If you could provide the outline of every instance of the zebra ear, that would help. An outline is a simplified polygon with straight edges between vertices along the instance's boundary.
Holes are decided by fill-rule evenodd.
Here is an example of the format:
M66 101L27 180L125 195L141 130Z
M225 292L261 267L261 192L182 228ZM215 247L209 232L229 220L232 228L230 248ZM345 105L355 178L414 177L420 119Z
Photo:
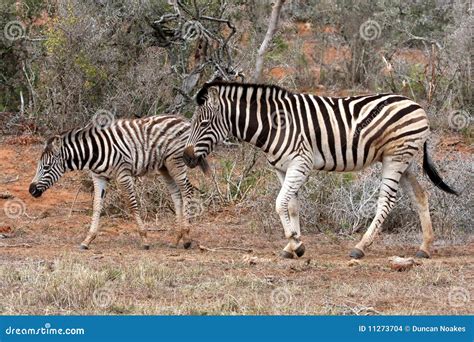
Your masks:
M218 108L219 104L219 91L217 87L210 87L208 90L208 96L207 100L212 107L214 108Z
M51 152L55 153L59 151L60 148L62 143L62 140L60 135L56 135L51 137L46 141L45 151L47 152Z

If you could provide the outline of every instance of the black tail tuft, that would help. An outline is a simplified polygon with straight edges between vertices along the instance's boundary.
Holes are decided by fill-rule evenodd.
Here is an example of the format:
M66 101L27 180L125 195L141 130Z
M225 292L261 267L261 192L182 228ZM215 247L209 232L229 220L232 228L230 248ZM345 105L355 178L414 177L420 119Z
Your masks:
M436 169L428 154L427 144L425 141L424 146L423 167L424 171L427 175L433 184L440 189L448 193L453 194L459 196L459 193L453 189L444 182L439 174Z
M199 157L199 159L198 164L200 168L204 174L208 174L209 172L209 165L205 157Z

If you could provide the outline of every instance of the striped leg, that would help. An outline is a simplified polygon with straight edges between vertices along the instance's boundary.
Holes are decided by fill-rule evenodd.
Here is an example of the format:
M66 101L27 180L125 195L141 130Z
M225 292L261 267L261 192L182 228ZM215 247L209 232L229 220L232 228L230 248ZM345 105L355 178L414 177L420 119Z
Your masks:
M299 212L297 196L297 193L300 188L305 182L309 172L309 168L303 163L294 162L288 169L287 172L277 171L282 187L276 201L276 210L280 217L285 233L285 237L290 240L284 249L283 248L282 256L286 258L293 258L294 253L300 258L305 252L304 244L300 240L301 235L300 231Z
M180 189L176 183L167 170L163 168L160 171L172 199L175 208L176 218L178 224L182 224L183 220L183 199L181 195Z
M409 169L402 175L401 184L404 189L406 189L413 203L417 208L421 224L423 235L423 241L416 255L417 257L424 258L430 258L430 249L434 239L434 237L430 215L429 211L428 194L417 181L416 177L412 171Z
M400 179L402 175L408 167L408 162L396 160L393 156L383 157L382 184L380 190L377 207L376 214L371 224L361 240L350 253L350 258L361 259L365 254L365 249L372 244L381 227L382 224L394 206L399 186Z
M139 213L135 192L134 185L134 181L131 175L127 172L122 172L117 178L117 182L127 191L129 199L129 205L137 223L138 231L142 241L142 248L148 250L149 248L149 244L147 238L147 232Z
M183 245L185 249L190 248L192 243L189 236L191 219L196 216L196 207L196 203L192 203L193 193L193 187L186 176L187 169L181 157L177 159L171 158L164 162L170 176L172 177L180 192L183 204L183 209L185 220L182 220L182 224L178 232L176 239L176 248L181 240L183 240Z
M92 177L94 188L93 211L91 224L90 228L86 237L80 245L80 249L89 249L89 245L96 237L98 232L99 224L100 217L103 206L103 200L105 196L105 192L107 184L107 180L96 175L92 173Z

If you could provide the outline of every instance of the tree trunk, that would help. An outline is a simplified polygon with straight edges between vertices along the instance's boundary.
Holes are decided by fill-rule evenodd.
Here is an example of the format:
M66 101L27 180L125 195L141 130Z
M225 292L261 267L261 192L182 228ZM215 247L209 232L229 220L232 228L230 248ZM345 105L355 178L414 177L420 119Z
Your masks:
M258 51L254 76L254 81L260 83L263 69L264 56L273 37L275 33L277 28L281 10L285 0L276 0L276 2L274 3L268 28L264 39Z

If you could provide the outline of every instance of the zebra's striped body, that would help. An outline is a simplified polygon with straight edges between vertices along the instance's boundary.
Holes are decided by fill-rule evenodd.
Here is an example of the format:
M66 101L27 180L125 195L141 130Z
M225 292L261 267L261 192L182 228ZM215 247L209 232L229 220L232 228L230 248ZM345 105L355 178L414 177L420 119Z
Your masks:
M185 151L185 160L189 166L194 166L196 158L202 158L212 151L214 145L229 135L235 136L260 148L267 154L268 161L273 165L282 184L282 188L276 202L276 208L282 221L286 236L290 241L284 250L284 256L291 257L295 253L299 256L305 252L300 239L297 193L312 169L343 172L360 170L377 161L383 162L383 178L376 216L364 237L351 254L354 257L361 257L365 247L371 244L383 221L393 206L400 181L406 183L414 192L414 200L418 204L424 235L424 243L419 250L427 255L432 239L432 232L426 195L408 169L415 156L423 145L429 133L428 121L425 111L417 104L405 97L391 94L381 94L341 98L322 97L309 94L295 94L276 86L215 82L204 86L197 95L198 107L193 120L193 126ZM437 175L426 155L425 168L432 179L444 190L453 192Z
M308 94L292 94L283 89L273 88L234 88L236 92L229 91L228 97L239 99L245 98L245 103L261 103L260 114L254 117L245 109L244 113L236 109L235 121L232 125L232 135L256 145L266 152L270 163L279 169L286 170L288 163L296 157L305 157L314 169L329 171L355 171L360 170L376 161L380 161L384 151L395 151L399 142L398 135L409 130L413 145L425 138L428 131L428 122L425 113L419 105L404 97L388 94L342 98L321 97ZM398 153L409 152L410 147L404 146ZM388 129L395 121L403 127L395 126Z
M106 187L108 181L113 178L128 192L130 205L136 219L144 247L148 248L145 228L139 216L133 181L133 177L140 176L152 171L160 171L168 187L175 205L176 213L179 222L185 216L188 221L190 215L187 204L192 199L193 189L186 175L186 167L182 159L183 150L190 128L190 123L177 116L158 116L141 119L122 119L113 121L104 127L94 124L90 124L83 128L74 129L49 139L39 161L37 171L30 187L30 192L34 197L38 197L58 180L65 172L75 170L91 170L94 186L94 208L91 227L89 233L80 246L86 249L97 234L100 214ZM183 236L187 247L190 243L187 236L189 229L186 222L182 222L185 226L178 237L178 242ZM201 160L201 166L206 167L205 160Z

